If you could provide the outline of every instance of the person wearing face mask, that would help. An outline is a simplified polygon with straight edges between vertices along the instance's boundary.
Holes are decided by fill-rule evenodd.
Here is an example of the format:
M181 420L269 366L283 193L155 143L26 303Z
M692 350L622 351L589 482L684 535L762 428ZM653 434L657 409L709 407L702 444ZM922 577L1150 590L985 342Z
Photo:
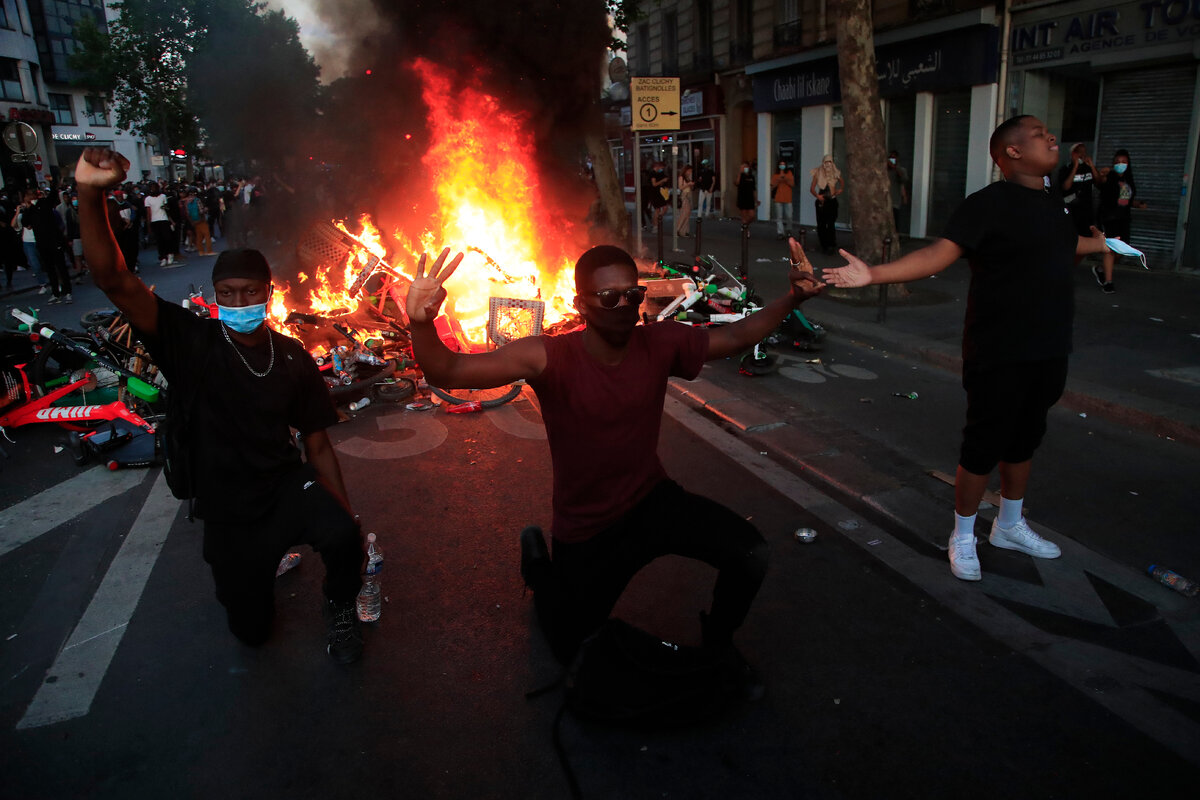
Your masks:
M755 176L749 162L743 161L735 180L737 206L743 226L749 225L754 220L759 203L757 199Z
M770 184L772 197L773 215L776 219L777 237L783 240L788 234L788 230L791 226L794 177L792 170L788 169L786 163L781 160L771 178Z
M1146 203L1136 199L1137 189L1130 166L1130 157L1127 150L1120 149L1115 152L1112 167L1100 170L1095 181L1100 184L1099 195L1098 216L1099 226L1107 237L1120 239L1125 243L1130 243L1131 208L1145 209ZM1092 274L1104 293L1115 293L1113 278L1116 255L1107 249L1103 255L1103 266L1092 266Z
M775 329L796 306L821 290L798 243L790 240L791 291L758 312L726 327L696 328L672 321L638 325L646 287L639 285L635 260L621 248L604 245L587 250L575 264L575 308L587 327L561 335L526 337L484 354L455 354L442 343L433 322L446 295L442 285L462 262L462 253L450 260L446 248L426 272L427 256L421 256L407 300L414 352L431 384L449 387L490 387L525 379L538 396L548 438L553 472L552 561L540 528L530 527L521 532L522 575L533 591L539 619L557 657L567 663L585 637L602 624L633 574L654 559L674 553L705 561L719 570L710 614L700 617L703 643L718 656L734 658L733 633L742 624L766 571L766 543L743 515L685 490L668 478L656 452L667 381L673 375L693 380L705 362L741 353Z
M325 649L336 660L345 664L360 658L363 644L355 608L364 548L327 430L338 418L316 364L298 341L271 330L265 322L272 287L270 267L260 251L245 249L224 251L213 266L212 279L219 311L217 319L203 319L155 294L127 269L105 213L105 191L122 181L130 163L112 149L86 148L76 169L82 239L95 283L135 327L171 386L167 424L183 425L192 459L194 514L204 522L203 556L212 571L218 601L225 607L230 631L242 642L255 647L269 639L274 613L274 576L282 555L294 544L307 543L322 556L326 570L324 587L329 630ZM303 452L293 444L292 429L301 434Z

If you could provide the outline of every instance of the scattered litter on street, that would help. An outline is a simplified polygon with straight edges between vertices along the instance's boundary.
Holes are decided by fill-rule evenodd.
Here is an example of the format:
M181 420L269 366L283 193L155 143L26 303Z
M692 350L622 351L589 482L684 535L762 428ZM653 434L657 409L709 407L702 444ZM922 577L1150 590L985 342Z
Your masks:
M17 638L18 634L14 633L7 637L6 641L10 641L16 638Z
M1165 321L1161 318L1155 317L1149 317L1150 321L1161 322Z
M804 544L811 544L816 540L817 532L811 528L800 528L795 531L794 536L797 542Z
M854 530L860 528L860 524L857 520L850 519L837 522L838 527L844 530Z
M427 400L421 400L406 404L405 409L413 411L426 411L434 408L434 404Z
M1086 412L1082 412L1078 415L1082 418L1087 418L1087 416L1088 416Z
M57 454L63 452L64 448L61 446L55 446L53 449L54 453Z
M882 540L878 539L874 539L867 542L868 546L876 546L882 543Z
M919 396L917 392L902 393L894 392L892 394L893 397L905 398L911 400L916 400Z
M873 403L873 398L863 397L858 399L860 403Z

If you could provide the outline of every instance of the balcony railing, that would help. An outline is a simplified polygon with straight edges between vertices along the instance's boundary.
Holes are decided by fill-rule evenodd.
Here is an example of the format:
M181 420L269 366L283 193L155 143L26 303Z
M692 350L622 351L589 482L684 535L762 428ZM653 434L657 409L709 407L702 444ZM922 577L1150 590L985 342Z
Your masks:
M777 50L797 48L801 45L802 25L801 19L779 25L774 28L774 45Z

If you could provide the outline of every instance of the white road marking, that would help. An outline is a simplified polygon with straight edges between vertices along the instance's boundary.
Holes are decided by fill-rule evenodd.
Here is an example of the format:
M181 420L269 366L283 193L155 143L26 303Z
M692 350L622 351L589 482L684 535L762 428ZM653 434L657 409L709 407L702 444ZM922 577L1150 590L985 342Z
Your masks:
M375 418L379 430L412 430L415 435L404 439L379 441L358 437L353 437L335 445L335 449L343 455L372 460L391 460L414 456L434 449L442 444L448 436L448 431L444 424L432 416L431 412L399 411Z
M144 471L134 469L111 471L101 466L97 466L66 481L39 493L0 512L0 557L64 523L81 515L93 507L138 485L145 477Z
M181 505L172 495L161 472L146 501L79 623L49 670L43 683L16 727L20 729L39 727L86 715L115 653Z
M1046 590L1033 586L1023 593L1010 581L986 574L980 584L962 582L952 576L947 565L921 554L868 521L859 519L856 528L840 524L859 515L810 485L734 435L695 412L678 399L667 396L664 409L668 415L800 507L840 532L848 539L950 609L1007 646L1034 661L1157 742L1191 763L1200 764L1200 725L1147 689L1197 702L1200 698L1200 675L1041 630L989 596L989 591L1031 605L1049 606ZM1133 570L1113 562L1070 539L1061 538L1062 559L1037 565L1044 582L1058 573L1071 573L1086 569L1157 605L1177 639L1194 655L1200 652L1200 625L1182 597L1144 580L1135 584ZM1088 598L1083 594L1052 610L1073 614ZM1070 576L1059 592L1077 589L1082 580ZM1102 617L1098 611L1083 617L1095 621Z

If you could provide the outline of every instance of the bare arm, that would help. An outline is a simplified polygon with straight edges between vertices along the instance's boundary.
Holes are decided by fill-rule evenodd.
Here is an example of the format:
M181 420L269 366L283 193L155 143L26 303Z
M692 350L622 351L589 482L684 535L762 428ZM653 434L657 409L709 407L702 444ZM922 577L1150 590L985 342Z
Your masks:
M351 516L353 515L335 451L325 430L309 433L304 438L304 447L306 459L314 468L322 485L339 501Z
M1109 252L1104 233L1098 230L1095 226L1090 226L1091 235L1087 237L1079 236L1076 251L1076 256L1080 257L1092 254L1101 254Z
M927 277L941 271L963 256L964 252L960 246L948 239L940 238L930 245L910 253L893 262L872 267L843 249L838 252L847 260L847 266L824 269L822 277L827 283L842 288L854 288L875 284L900 283Z
M448 247L440 254L425 276L426 255L421 256L406 301L414 354L429 383L444 388L489 388L539 376L546 365L546 353L541 339L533 337L517 340L494 351L478 354L464 354L451 351L438 337L434 322L447 295L442 285L458 267L464 257L460 253L447 265Z
M87 148L77 163L75 176L78 188L80 234L86 259L95 283L122 312L133 326L147 334L156 334L158 309L156 299L151 291L128 270L109 223L105 194L105 189L118 185L124 180L129 163L124 157L114 151L97 148Z
M711 328L708 332L708 360L714 360L734 355L746 350L765 337L778 327L787 315L801 303L820 293L825 287L814 277L812 267L799 245L793 238L788 241L792 267L789 277L791 285L791 292L774 300L764 308L733 324Z

